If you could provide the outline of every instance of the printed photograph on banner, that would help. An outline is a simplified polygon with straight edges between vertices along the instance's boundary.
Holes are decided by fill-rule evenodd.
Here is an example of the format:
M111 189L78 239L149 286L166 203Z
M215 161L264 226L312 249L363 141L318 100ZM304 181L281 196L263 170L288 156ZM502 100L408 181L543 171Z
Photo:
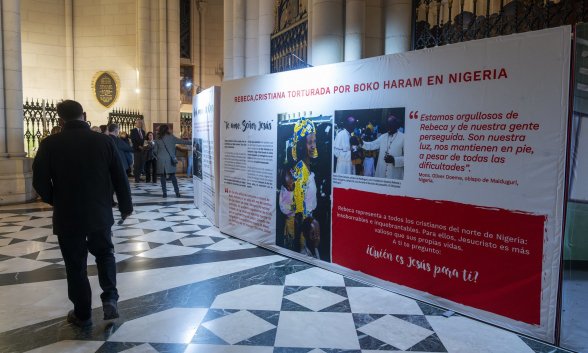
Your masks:
M193 138L192 145L193 143L192 153L194 173L194 176L201 180L202 180L202 142L203 144L202 138Z
M305 113L303 114L278 114L277 149L277 203L279 207L276 219L276 244L287 249L319 259L330 262L331 193L332 151L332 116Z
M333 160L335 173L388 179L403 180L404 176L404 143L405 121L405 108L388 108L345 110L335 111L335 134L333 146Z

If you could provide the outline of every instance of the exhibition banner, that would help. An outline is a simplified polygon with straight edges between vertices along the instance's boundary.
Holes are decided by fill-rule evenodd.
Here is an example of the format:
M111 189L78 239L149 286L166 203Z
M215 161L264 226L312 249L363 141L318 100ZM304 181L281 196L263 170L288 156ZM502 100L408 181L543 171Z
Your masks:
M318 67L223 83L221 122L221 204L219 224L221 231L261 244L276 246L348 268L365 277L373 276L387 281L398 291L550 342L554 339L561 244L568 115L567 111L570 62L570 27L563 27Z
M220 152L216 145L219 140L220 102L220 87L215 86L205 90L193 97L192 142L194 201L196 207L217 227L219 214L218 210L219 204L218 196L219 178L219 158Z

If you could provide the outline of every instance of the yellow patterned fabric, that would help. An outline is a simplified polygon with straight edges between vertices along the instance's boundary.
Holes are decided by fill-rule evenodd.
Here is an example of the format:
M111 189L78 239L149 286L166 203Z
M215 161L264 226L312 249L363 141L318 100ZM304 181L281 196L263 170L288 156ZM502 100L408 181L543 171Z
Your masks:
M294 127L293 143L292 154L293 159L295 160L299 159L297 157L296 147L299 141L305 142L303 138L311 134L316 133L316 129L314 124L311 120L306 118L303 118L297 122ZM318 151L315 149L313 153L312 158L318 158Z
M310 175L310 171L306 165L303 161L299 161L293 168L292 173L294 180L294 197L295 213L302 213L305 215L307 214L305 202L305 198L308 181Z

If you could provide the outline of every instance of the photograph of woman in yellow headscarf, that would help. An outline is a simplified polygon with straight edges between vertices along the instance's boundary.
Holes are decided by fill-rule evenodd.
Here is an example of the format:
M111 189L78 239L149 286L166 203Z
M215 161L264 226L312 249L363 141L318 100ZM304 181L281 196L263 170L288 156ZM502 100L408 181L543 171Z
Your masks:
M293 251L326 261L330 261L330 219L331 161L332 121L331 116L318 116L292 117L281 113L278 117L278 134L277 199L280 210L277 215L276 226L276 244Z

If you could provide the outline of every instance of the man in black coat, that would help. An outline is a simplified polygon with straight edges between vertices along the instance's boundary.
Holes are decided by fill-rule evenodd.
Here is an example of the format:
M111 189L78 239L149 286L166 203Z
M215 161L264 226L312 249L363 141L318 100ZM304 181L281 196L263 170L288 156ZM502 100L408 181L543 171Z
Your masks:
M88 251L96 257L99 282L103 292L101 296L105 319L113 319L118 317L117 301L119 297L116 285L116 267L111 229L114 222L112 207L113 188L116 193L122 218L129 216L133 210L129 183L113 141L108 136L91 131L89 126L84 120L82 107L77 101L67 100L57 104L57 113L65 122L62 132L48 137L41 142L33 164L33 186L42 199L53 206L53 231L57 236L66 268L69 299L74 303L74 309L68 313L68 322L83 327L91 326L91 290L87 275L87 259Z
M136 183L139 183L141 180L140 176L143 169L144 165L143 147L145 139L145 132L142 127L143 127L143 120L138 118L135 122L135 128L131 130L131 140L133 148L134 158L133 171Z

